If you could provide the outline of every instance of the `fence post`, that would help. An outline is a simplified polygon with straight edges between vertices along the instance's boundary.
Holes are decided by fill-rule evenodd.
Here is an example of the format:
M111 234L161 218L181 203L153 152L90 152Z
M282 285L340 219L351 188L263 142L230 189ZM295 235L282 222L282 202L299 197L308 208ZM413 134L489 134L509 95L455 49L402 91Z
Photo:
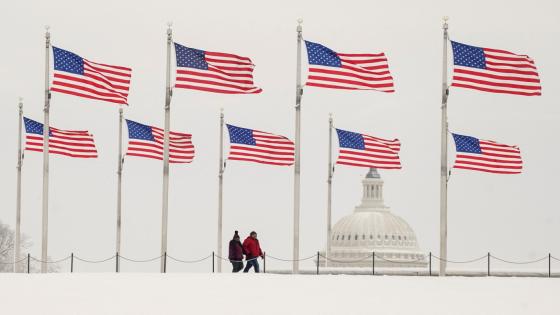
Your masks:
M550 279L551 275L551 255L549 252L548 259L548 276Z
M263 252L263 273L266 273L266 252Z
M429 252L429 276L432 276L432 252Z
M490 252L488 252L488 257L487 255L488 259L487 257L488 261L488 268L487 275L490 276L490 259L491 255L490 257Z
M319 262L320 256L319 256L320 254L318 250L317 255L317 275L319 275L319 264L320 260Z
M116 273L120 272L119 271L119 252L116 252Z
M164 254L163 261L164 259L163 273L166 273L166 268L167 256L167 252L164 252Z
M372 251L372 274L374 277L375 273L375 253L376 252Z
M71 264L70 268L71 266L70 270L71 268L70 272L73 273L74 259L74 255L75 254L71 253Z
M30 255L28 252L27 259L27 272L29 275L30 271Z
M212 255L212 271L214 274L215 270L215 254L213 250Z

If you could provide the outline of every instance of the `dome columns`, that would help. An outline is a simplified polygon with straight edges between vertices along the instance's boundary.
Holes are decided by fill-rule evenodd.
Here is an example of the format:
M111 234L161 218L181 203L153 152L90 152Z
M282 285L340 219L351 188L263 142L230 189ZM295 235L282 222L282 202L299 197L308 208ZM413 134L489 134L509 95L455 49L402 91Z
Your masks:
M384 205L383 196L383 185L384 183L379 174L375 168L370 168L370 169L365 178L362 180L363 190L362 200L360 205L356 207L355 211L359 212L370 211L388 211L387 207Z

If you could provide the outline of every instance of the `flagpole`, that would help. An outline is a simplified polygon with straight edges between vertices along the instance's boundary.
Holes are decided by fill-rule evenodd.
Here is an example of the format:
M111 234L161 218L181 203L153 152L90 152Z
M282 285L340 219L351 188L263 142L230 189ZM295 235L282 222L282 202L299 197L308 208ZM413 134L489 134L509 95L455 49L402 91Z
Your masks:
M447 147L448 142L447 135L448 128L447 113L448 85L447 80L447 56L448 34L448 25L447 23L448 17L443 17L443 56L442 79L442 108L441 125L441 157L440 192L440 265L439 276L446 276L447 244L447 186L448 176L447 153L448 148Z
M332 181L333 175L332 152L332 137L333 123L332 112L329 115L329 138L328 161L328 189L327 212L327 244L326 251L325 268L328 263L328 258L330 258L331 246L331 240L332 218Z
M22 147L22 135L23 105L23 100L20 96L18 105L19 109L18 138L18 151L17 174L17 190L16 211L15 246L13 272L19 272L19 264L16 262L19 260L21 253L21 173L23 160Z
M295 127L295 153L294 176L294 195L293 240L293 264L292 273L299 273L299 237L300 203L300 148L301 126L301 99L303 91L301 83L301 57L302 35L302 19L298 19L297 34L297 64L296 87L296 104L295 108L296 112Z
M172 94L171 83L171 62L172 28L171 30L172 23L168 23L167 36L167 50L166 73L166 87L165 110L164 137L163 168L163 187L162 210L162 228L161 251L161 262L160 269L162 273L165 272L165 257L167 250L167 240L168 218L168 207L169 185L169 143L170 121L170 106Z
M123 119L123 110L122 105L119 109L119 119L118 158L118 167L117 171L118 177L117 200L117 224L116 247L116 252L121 254L121 239L122 209L122 174L123 168L122 145ZM116 268L120 269L120 263Z
M223 145L224 123L224 118L223 107L220 110L220 137L219 160L219 185L218 208L218 225L217 246L218 256L222 258L222 244L223 238L222 234L223 224L222 225L223 219L223 175L225 167L224 168ZM222 259L220 258L217 265L217 271L221 272L222 263Z
M50 65L49 52L50 54L50 36L49 27L46 25L45 40L45 69L44 112L43 139L43 180L42 203L42 234L41 273L47 273L47 263L46 263L48 255L48 216L49 168L49 121L50 99L49 83L50 77L49 71Z

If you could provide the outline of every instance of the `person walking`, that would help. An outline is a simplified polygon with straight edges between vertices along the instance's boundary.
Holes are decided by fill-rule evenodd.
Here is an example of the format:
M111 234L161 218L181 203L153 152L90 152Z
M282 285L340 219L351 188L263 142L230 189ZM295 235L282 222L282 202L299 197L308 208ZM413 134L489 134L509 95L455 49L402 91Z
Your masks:
M244 252L242 243L240 241L240 237L237 230L235 232L233 238L229 243L229 253L228 257L233 267L232 273L236 273L242 270L244 265L243 262L243 254Z
M257 238L257 233L253 230L248 237L244 240L243 245L243 249L245 253L246 257L246 261L247 263L245 268L243 272L247 273L253 266L255 273L259 273L259 265L258 260L257 262L258 257L263 257L263 253L260 246L259 242Z

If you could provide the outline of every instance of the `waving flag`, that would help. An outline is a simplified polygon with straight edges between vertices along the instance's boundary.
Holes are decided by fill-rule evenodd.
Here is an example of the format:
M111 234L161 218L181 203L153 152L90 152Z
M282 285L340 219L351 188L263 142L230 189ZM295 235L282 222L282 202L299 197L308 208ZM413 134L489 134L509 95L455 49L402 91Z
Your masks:
M143 157L161 160L163 160L164 129L153 127L129 120L126 120L129 133L129 141L126 155ZM169 163L190 163L194 158L194 146L191 141L192 135L184 133L174 132L170 132Z
M518 55L507 51L495 49L476 47L452 41L452 45L454 60L454 71L453 75L452 86L473 89L487 92L512 94L528 96L536 96L541 95L541 87L538 72L533 60L528 55Z
M346 165L362 167L370 167L382 169L402 169L400 159L398 154L400 150L400 142L398 139L388 140L367 135L338 129L336 129L339 140L339 156L336 163Z
M480 140L474 137L455 134L452 134L455 141L457 154L454 168L473 170L492 173L503 174L517 174L522 172L522 162L520 150L517 146L512 146L498 143L493 141L485 140Z
M49 153L63 155L76 158L97 158L98 156L93 137L94 136L87 131L62 130L51 127L49 129ZM26 137L25 150L39 152L43 152L43 124L25 117L23 117L26 133Z
M250 129L242 128L227 124L230 137L230 150L228 159L233 160L248 161L266 164L288 166L294 164L294 143L285 137L265 132Z
M130 85L131 73L131 68L96 63L83 58L71 52L53 46L54 64L54 79L52 84L51 91L92 99L121 104L127 104L127 98Z
M352 54L338 53L320 44L307 41L305 41L308 55L309 69L309 75L306 85L311 86L327 88L356 90L354 89L375 90L385 92L394 92L394 82L389 70L387 58L384 53L370 54Z
M254 86L253 79L253 72L254 66L251 59L233 54L206 51L185 47L175 42L177 68L175 88L180 88L191 89L209 92L231 94L253 94L262 92L262 89Z

